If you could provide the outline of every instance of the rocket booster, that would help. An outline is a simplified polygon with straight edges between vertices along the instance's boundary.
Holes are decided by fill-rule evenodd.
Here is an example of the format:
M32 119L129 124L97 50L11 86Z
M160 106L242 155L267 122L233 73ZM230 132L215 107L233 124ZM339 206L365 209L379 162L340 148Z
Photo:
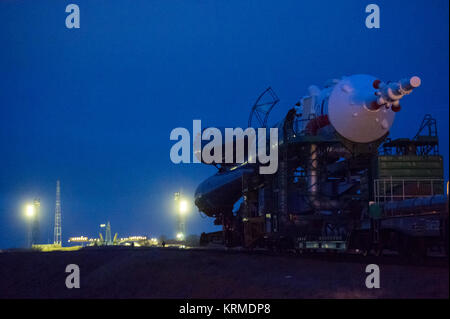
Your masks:
M421 79L417 76L413 76L413 77L396 82L385 83L378 80L374 80L373 87L378 90L375 93L377 99L371 103L371 108L375 110L383 106L393 109L391 110L397 113L400 109L399 101L403 96L411 93L413 89L419 87L421 83Z
M321 90L316 87L310 88L310 92L313 96L306 97L309 101L313 101L311 107L311 113L315 113L315 116L326 116L330 124L341 136L350 141L356 143L371 143L381 138L386 135L392 126L396 114L400 109L399 100L410 93L420 85L421 81L419 77L415 76L395 82L382 82L376 78L370 75L351 75L338 80L333 80L331 85L327 86ZM304 103L303 107L308 106ZM302 101L308 100L304 98Z
M317 131L326 126L330 127L342 137L352 143L372 143L386 136L393 124L396 114L400 109L400 99L409 94L422 83L420 78L415 76L395 82L383 82L371 75L357 74L328 81L322 88L313 85L308 88L309 95L303 97L299 105L302 109L302 119L299 130L312 135L321 134ZM202 154L204 146L209 142L201 138L202 134L211 133L209 128L194 137L194 154L199 161L203 162ZM290 134L279 129L280 144L284 141L284 134ZM255 144L256 140L247 139L243 142L246 146ZM223 161L217 164L223 164L225 152L226 142L221 145ZM281 129L284 123L285 119L274 126ZM225 136L224 128L218 129L221 136ZM231 149L235 149L236 139L231 142ZM290 132L294 134L299 132Z
M294 130L293 125L294 119L291 112L280 122L274 126L279 129L279 140L277 145L297 134L314 135L328 134L332 133L349 142L357 144L372 143L380 140L386 136L392 126L396 114L400 109L399 100L421 85L420 77L415 76L395 82L381 82L375 76L360 74L347 76L329 81L321 88L313 85L308 88L308 95L303 97L297 106L301 107L301 118ZM215 216L221 212L229 211L242 194L242 176L258 174L256 169L250 165L233 166L228 169L223 169L200 184L195 193L195 202L199 210L210 216ZM328 209L340 205L334 199L324 202L318 199L317 165L316 154L316 145L312 142L310 156L305 165L309 169L308 185L310 192L310 203L315 207ZM346 157L350 151L344 147L331 150ZM195 154L200 157L203 146L198 135L197 140L199 151ZM286 129L289 124L292 129Z

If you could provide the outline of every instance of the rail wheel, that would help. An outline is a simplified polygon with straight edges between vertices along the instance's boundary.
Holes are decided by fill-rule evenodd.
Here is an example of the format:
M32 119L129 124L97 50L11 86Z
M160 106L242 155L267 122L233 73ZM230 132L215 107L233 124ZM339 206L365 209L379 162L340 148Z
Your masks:
M415 239L410 241L411 243L409 249L411 254L411 258L414 263L416 263L420 264L424 262L427 256L427 247L424 239L422 238L417 238Z
M361 254L363 257L367 257L369 254L370 249L366 248L362 248L364 249L361 249Z
M444 251L447 258L449 255L449 227L448 218L447 218L443 220L443 229L444 233L443 237L444 247Z
M373 249L373 254L377 257L379 257L383 255L383 251L384 249L383 244L379 243L381 244L376 245Z

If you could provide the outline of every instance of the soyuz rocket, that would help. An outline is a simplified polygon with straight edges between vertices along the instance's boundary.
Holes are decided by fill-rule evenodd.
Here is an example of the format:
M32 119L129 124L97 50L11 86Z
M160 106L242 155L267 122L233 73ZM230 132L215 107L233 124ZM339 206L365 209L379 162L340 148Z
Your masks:
M313 85L308 88L308 94L302 98L297 104L301 110L301 115L294 112L289 112L282 121L275 125L279 130L278 146L299 135L319 139L331 136L341 142L344 147L335 150L341 156L350 156L357 146L375 145L375 149L387 136L397 113L401 110L400 101L404 96L409 94L422 83L420 78L415 76L395 82L383 82L374 76L359 74L330 80L321 88ZM201 183L195 193L195 203L199 210L211 217L218 217L231 211L234 205L242 195L242 175L247 174L258 174L257 164L244 163L220 165L218 172ZM311 196L311 202L315 202L314 196L315 188L315 163L314 158L309 158L308 167ZM310 157L313 157L315 144L311 144Z

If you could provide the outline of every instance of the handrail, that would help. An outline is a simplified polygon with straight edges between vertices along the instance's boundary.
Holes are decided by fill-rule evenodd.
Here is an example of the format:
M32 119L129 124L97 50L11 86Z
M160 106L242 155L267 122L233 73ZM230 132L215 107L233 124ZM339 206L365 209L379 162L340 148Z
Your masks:
M383 179L374 179L374 199L375 203L398 200L402 200L419 197L430 196L443 193L444 187L444 179L412 179L387 178ZM414 188L414 192L408 192L408 186L416 184Z

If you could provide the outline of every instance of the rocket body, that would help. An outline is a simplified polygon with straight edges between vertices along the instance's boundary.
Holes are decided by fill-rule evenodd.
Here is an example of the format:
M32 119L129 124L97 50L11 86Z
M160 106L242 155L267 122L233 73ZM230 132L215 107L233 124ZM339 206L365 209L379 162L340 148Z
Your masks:
M318 135L331 133L350 143L359 144L370 144L380 140L387 135L394 122L396 114L400 109L399 100L420 85L420 78L415 76L395 82L383 82L370 75L358 74L330 80L321 88L314 86L308 87L308 95L304 96L298 105L301 115L290 112L283 120L274 126L279 129L277 146L289 140L294 141L297 135ZM210 216L217 216L230 209L233 205L242 195L242 179L244 175L253 175L257 174L256 164L250 164L246 162L242 165L222 165L219 171L199 185L195 194L195 202L199 210ZM308 181L311 194L309 201L312 205L321 208L334 206L336 202L321 203L316 197L317 189L317 162L314 158L316 144L311 143L311 154L305 165L308 171ZM344 147L333 149L338 158L349 155L352 151ZM198 156L200 156L203 145L197 141L199 148ZM258 138L267 139L266 135ZM246 141L251 144L252 140ZM295 120L297 124L294 129Z

